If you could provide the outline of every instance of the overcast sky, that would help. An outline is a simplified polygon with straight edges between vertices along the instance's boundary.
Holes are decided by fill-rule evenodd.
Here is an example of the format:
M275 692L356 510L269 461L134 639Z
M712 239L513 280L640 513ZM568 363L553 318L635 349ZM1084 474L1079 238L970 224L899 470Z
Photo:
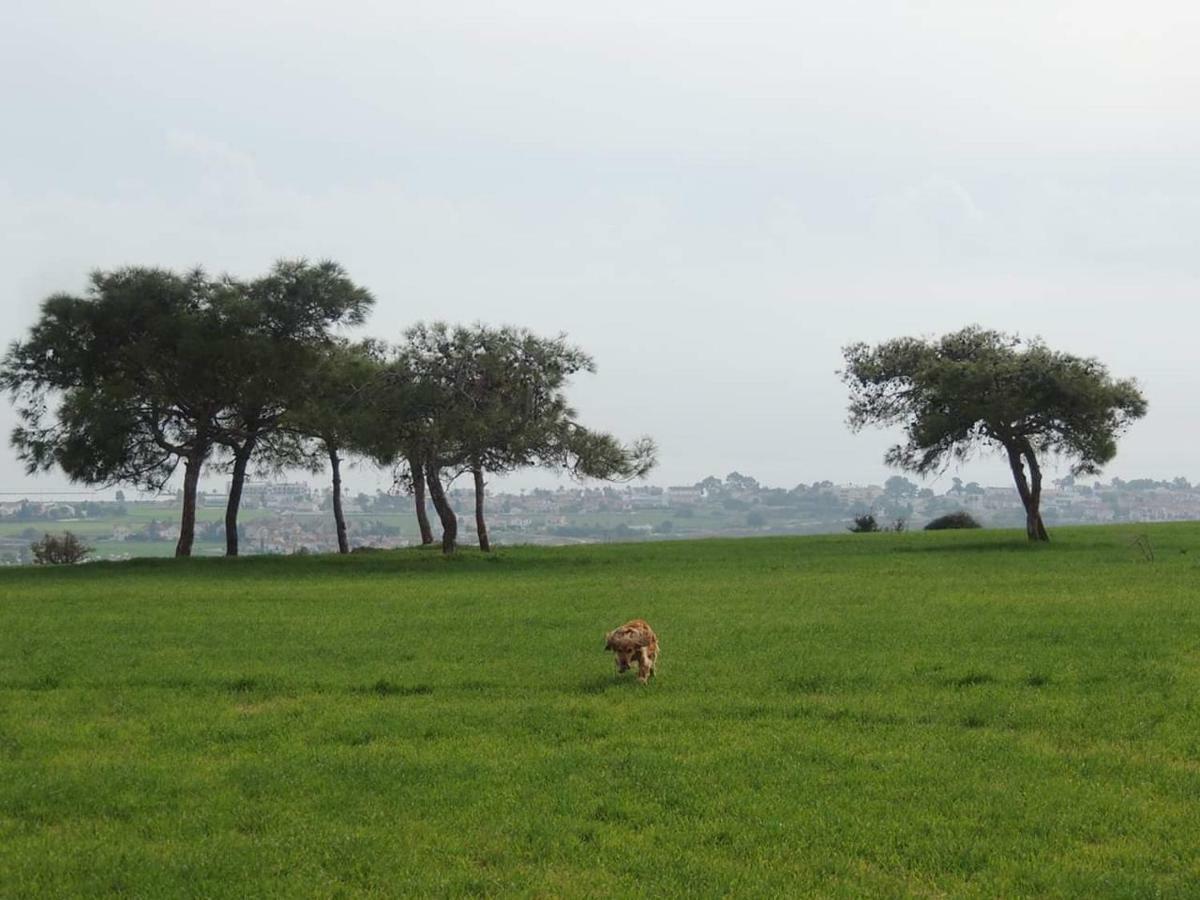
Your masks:
M1138 377L1151 404L1104 475L1199 478L1200 334L1200 5L1193 2L727 2L274 2L36 2L7 5L0 37L0 339L21 338L47 293L82 290L88 270L135 263L256 275L280 257L336 258L379 299L367 332L390 340L421 318L514 323L548 333L563 331L597 357L599 373L577 379L571 393L585 421L627 437L651 433L662 447L656 483L689 483L736 468L774 486L819 480L881 482L888 433L845 429L846 390L836 375L844 343L948 331L972 323L1044 337L1052 346L1102 358L1116 375ZM8 446L0 452L0 490L49 490L62 478L27 479ZM952 475L1003 485L1010 478L999 459L982 459L931 484L944 490ZM351 472L352 491L387 481ZM7 435L15 417L3 401L0 426Z

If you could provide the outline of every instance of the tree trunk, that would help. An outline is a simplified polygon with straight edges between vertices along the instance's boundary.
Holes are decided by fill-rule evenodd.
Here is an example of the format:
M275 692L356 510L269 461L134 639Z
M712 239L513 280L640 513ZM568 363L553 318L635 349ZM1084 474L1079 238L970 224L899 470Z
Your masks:
M433 543L434 539L426 507L426 489L424 465L414 457L410 457L409 461L414 497L416 515L420 531L422 545L428 545Z
M440 473L437 467L433 465L426 465L425 470L427 483L431 499L437 512L443 528L442 545L444 554L451 554L455 552L457 544L457 518L446 496L440 480Z
M1049 542L1049 537L1040 514L1040 504L1042 481L1041 471L1031 447L1025 441L1023 446L1005 446L1018 492L1026 513L1026 527L1028 540L1035 542ZM1032 488L1026 477L1025 470L1025 463L1028 462L1033 481Z
M1027 533L1031 541L1049 542L1049 537L1040 514L1040 502L1042 491L1042 473L1031 444L1026 439L1023 449L1030 473L1030 505L1027 509Z
M248 463L253 450L253 442L249 442L235 452L234 464L231 476L231 482L225 517L226 557L236 557L239 553L237 524L240 505Z
M197 491L199 476L207 453L207 448L192 452L185 460L184 494L180 533L175 552L175 557L190 557L194 541Z
M481 552L490 552L490 544L484 514L484 478L482 468L476 465L473 470L475 497L475 515L479 545Z
M327 445L327 449L332 471L332 500L339 554L349 554L349 548L346 525L342 503L342 485L340 471L340 460L336 446Z

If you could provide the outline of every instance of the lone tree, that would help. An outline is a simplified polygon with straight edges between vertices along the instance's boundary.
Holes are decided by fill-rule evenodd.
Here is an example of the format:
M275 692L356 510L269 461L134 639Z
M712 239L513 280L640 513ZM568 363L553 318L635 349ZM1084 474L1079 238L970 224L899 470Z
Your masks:
M886 463L922 475L969 456L978 448L996 449L1005 453L1026 513L1026 532L1031 541L1049 540L1040 513L1043 459L1050 454L1070 459L1072 475L1095 474L1116 455L1116 438L1146 412L1147 404L1134 380L1114 380L1101 362L1050 350L1040 339L1029 340L973 326L937 339L899 338L871 347L859 342L843 349L846 366L841 375L850 388L849 425L856 431L867 425L902 425L907 440L886 452Z

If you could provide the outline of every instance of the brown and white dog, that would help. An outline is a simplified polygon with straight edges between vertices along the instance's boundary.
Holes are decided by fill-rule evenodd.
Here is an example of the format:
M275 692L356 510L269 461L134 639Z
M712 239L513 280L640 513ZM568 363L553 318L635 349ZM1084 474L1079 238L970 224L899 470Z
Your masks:
M641 619L635 619L607 633L605 649L616 653L615 660L618 673L623 673L629 669L632 661L636 660L638 667L638 679L643 684L654 674L659 647L657 636L647 622Z

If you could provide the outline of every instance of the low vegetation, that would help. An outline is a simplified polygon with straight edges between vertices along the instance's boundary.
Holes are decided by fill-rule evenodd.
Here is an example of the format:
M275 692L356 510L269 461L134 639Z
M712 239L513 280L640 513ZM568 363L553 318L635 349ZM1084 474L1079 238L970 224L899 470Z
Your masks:
M1058 529L1054 545L1027 544L1020 532L979 531L680 542L441 554L410 550L347 556L156 561L0 570L0 884L9 896L620 896L1188 896L1200 879L1200 830L1193 801L1200 788L1199 526ZM602 643L607 630L641 615L663 640L658 675L648 687L615 675Z
M44 534L42 538L30 545L34 564L43 565L73 564L83 561L93 552L94 548L85 545L76 535L68 530L59 535Z
M931 521L925 526L925 530L930 531L958 529L977 529L983 526L969 513L962 511L941 516Z
M862 514L854 517L854 524L847 529L853 533L874 533L882 530L878 522L873 514Z
M903 518L898 518L889 525L884 525L879 522L873 513L854 516L854 524L847 529L853 533L874 533L888 531L899 533L907 530L907 524Z

